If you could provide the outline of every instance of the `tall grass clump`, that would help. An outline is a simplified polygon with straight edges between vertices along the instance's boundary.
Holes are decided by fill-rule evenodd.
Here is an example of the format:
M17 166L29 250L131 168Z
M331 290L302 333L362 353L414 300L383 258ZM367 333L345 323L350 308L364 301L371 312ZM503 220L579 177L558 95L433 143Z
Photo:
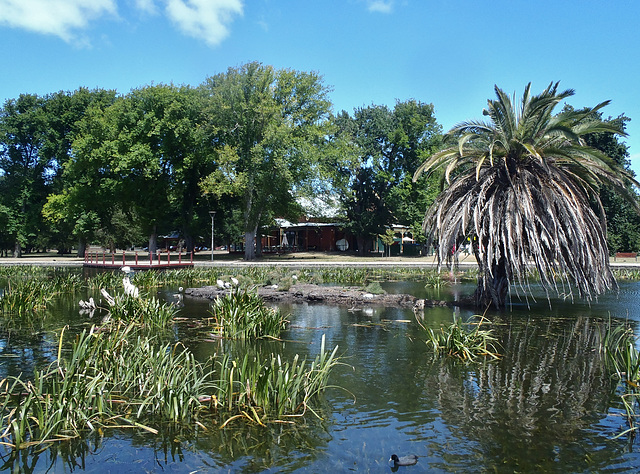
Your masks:
M210 365L198 363L192 354L177 344L173 346L158 346L150 337L135 334L134 325L122 326L112 332L85 331L76 338L69 357L63 359L61 354L62 335L57 359L47 369L36 372L32 380L26 381L19 377L8 377L0 382L0 442L13 448L20 449L33 445L79 437L82 433L111 427L127 427L144 429L153 433L158 431L142 423L174 422L195 423L198 412L203 409L200 397L212 390Z
M338 345L331 352L325 349L325 337L323 334L320 352L309 366L307 359L300 359L297 354L291 362L283 361L279 355L271 355L271 359L261 362L255 355L245 354L241 360L233 360L228 354L217 361L216 382L216 391L211 399L216 408L225 411L230 415L225 424L237 418L242 418L261 424L275 417L279 419L303 416L308 409L318 416L310 405L311 400L327 388L330 372L339 362L337 355Z
M162 302L154 297L135 297L125 294L119 294L114 297L108 308L110 319L128 323L132 322L148 328L164 328L170 325L177 311L176 305Z
M613 326L610 320L603 334L601 350L605 355L608 368L621 383L621 399L623 403L629 428L615 437L629 434L633 439L640 428L638 421L640 417L640 353L637 348L637 339L632 329L625 324Z
M89 433L112 428L132 428L156 434L160 425L177 425L194 429L215 416L225 423L240 418L263 424L271 420L304 415L307 410L313 411L309 403L327 387L330 371L338 362L336 350L327 351L323 340L320 353L310 365L296 356L292 362L282 361L281 357L273 355L265 361L248 355L236 362L228 356L216 356L203 363L195 359L193 353L179 343L170 345L158 344L156 339L143 334L134 324L119 324L112 332L94 328L78 335L68 355L63 357L62 343L64 330L60 337L57 360L44 370L37 371L30 381L19 377L9 377L0 381L0 444L15 449L78 438Z
M49 280L32 279L19 279L15 280L9 280L6 287L0 297L0 307L4 316L22 316L46 309L47 305L52 301L57 292L55 288Z
M498 359L499 355L496 349L497 339L493 334L493 329L480 329L485 319L480 316L480 320L475 325L475 329L469 329L470 324L462 323L459 318L455 317L451 325L447 327L441 327L439 331L435 331L430 328L425 328L427 338L426 345L432 348L435 354L442 354L457 358L464 361L474 361L481 356L487 356L494 359Z
M234 290L229 293L216 299L213 304L212 311L213 321L221 336L234 339L256 339L268 337L278 338L286 326L287 320L281 313L279 309L270 307L254 292L239 290Z
M99 307L91 297L88 301L80 301L79 304L83 311L87 311L91 314L96 310L106 311L105 321L113 320L128 323L132 322L146 328L164 328L170 325L177 311L176 305L169 303L164 303L154 297L141 295L138 288L132 284L128 276L121 279L125 291L113 296L105 289L101 288L101 294L105 299L108 307Z

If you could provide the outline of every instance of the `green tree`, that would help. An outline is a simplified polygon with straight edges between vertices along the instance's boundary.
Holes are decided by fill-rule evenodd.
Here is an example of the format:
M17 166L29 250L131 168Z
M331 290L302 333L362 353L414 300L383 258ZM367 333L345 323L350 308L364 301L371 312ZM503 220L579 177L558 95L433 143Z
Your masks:
M577 287L580 295L588 299L616 285L609 266L604 213L600 205L597 213L591 208L590 199L599 204L598 191L601 183L606 183L634 203L636 197L628 193L624 179L633 180L630 174L616 166L604 153L586 145L583 137L593 133L623 133L618 124L592 119L608 101L591 108L552 114L558 103L573 95L573 90L558 92L558 83L549 85L541 94L532 96L528 84L517 111L508 95L496 87L497 100L489 100L484 113L490 120L464 122L448 132L448 147L431 156L417 171L416 176L442 167L447 186L425 216L425 231L437 241L439 259L446 260L465 238L471 237L475 256L479 266L479 283L475 298L478 305L504 307L509 289L514 282L526 294L529 288L526 282L527 272L531 267L537 270L546 291L558 288L557 277Z
M328 131L330 103L327 97L328 91L317 74L290 70L279 70L253 62L206 79L201 89L209 101L208 114L211 139L216 148L217 169L202 181L202 190L216 197L231 195L236 197L242 210L245 241L245 259L252 260L261 246L255 244L259 228L271 218L301 212L296 200L302 195L307 195L313 190L315 180L319 175L319 166Z
M211 161L206 152L200 124L203 109L202 97L193 88L168 85L157 85L140 88L117 100L108 107L94 107L89 111L73 144L74 156L65 169L66 188L62 192L50 197L48 210L52 216L66 216L77 223L74 232L84 240L95 238L100 234L111 239L112 245L135 242L121 242L126 221L132 229L138 227L149 237L149 249L153 255L157 249L157 238L160 231L171 231L177 224L186 235L189 246L193 249L192 224L200 197L199 182L202 176L211 170ZM138 232L132 232L130 238L135 238Z
M81 88L71 93L67 92L59 92L48 96L44 106L47 122L47 130L42 149L42 154L50 164L49 184L47 201L44 205L43 212L47 224L45 234L50 245L63 252L78 242L76 229L87 227L89 215L65 214L62 197L63 190L71 185L65 181L64 169L66 164L72 157L72 143L79 131L80 124L90 107L105 108L112 104L116 98L116 92L112 90ZM49 203L49 195L56 201L55 211ZM84 255L84 248L80 244L78 251L80 255ZM90 219L92 225L96 225L95 219Z
M630 202L609 186L603 184L600 188L599 196L607 219L607 241L610 254L612 255L616 252L640 252L640 216L636 211L636 205ZM629 152L626 144L620 141L616 134L608 132L601 132L585 135L585 144L597 149L611 157L616 167L624 170L634 177L634 173L630 168ZM614 119L609 117L606 121L614 123L618 128L624 131L629 118L622 115ZM626 181L625 184L628 189L629 194L636 194L631 181ZM601 121L602 117L599 112L594 118Z
M338 136L349 141L358 159L347 191L342 197L346 218L345 226L357 237L359 251L362 253L370 249L373 238L379 234L383 234L388 226L395 223L409 224L419 231L424 213L435 197L436 186L429 185L426 178L420 178L420 183L413 183L412 177L426 154L434 152L441 143L441 128L434 117L432 105L412 100L402 102L398 101L393 110L385 106L372 106L356 109L352 118L344 111L335 118L339 131ZM414 232L417 237L421 232Z
M42 226L40 211L47 195L48 178L53 172L50 161L43 155L42 150L47 130L47 120L44 108L46 98L31 94L22 94L16 99L7 100L0 112L0 195L7 212L9 232L14 243L14 256L20 257L25 246L32 247Z

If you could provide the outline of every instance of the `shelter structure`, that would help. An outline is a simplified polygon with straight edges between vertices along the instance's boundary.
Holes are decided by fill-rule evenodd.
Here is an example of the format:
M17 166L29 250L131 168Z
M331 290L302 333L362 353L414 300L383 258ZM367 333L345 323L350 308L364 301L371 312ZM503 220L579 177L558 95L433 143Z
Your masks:
M284 219L276 219L278 227L272 230L269 235L262 237L263 251L346 251L353 247L353 237L343 230L338 223L317 222L311 219L304 219L294 224Z

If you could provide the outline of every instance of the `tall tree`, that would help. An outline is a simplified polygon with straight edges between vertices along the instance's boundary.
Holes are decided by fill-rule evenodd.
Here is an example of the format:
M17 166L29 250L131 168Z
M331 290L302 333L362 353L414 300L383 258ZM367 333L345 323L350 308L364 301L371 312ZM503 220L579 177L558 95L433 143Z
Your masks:
M43 155L42 150L47 130L47 120L44 108L46 98L31 94L22 94L16 99L8 99L0 111L0 194L7 209L10 233L14 243L14 256L21 256L25 245L33 246L42 226L40 212L47 193L47 180L52 171L50 161Z
M359 250L364 252L370 249L373 237L384 233L388 226L395 223L414 225L418 231L427 205L436 197L433 190L438 188L426 185L426 177L417 185L412 182L413 174L427 154L435 151L441 143L441 128L436 122L432 105L412 100L402 102L398 101L393 110L385 106L372 106L356 109L352 118L344 111L335 118L339 131L339 136L350 141L358 158L348 191L342 198L346 213L346 227L357 237Z
M159 230L170 231L177 223L187 235L189 244L193 248L191 223L194 217L194 209L200 196L199 181L209 170L200 124L202 110L202 98L193 88L168 85L155 85L134 90L108 107L93 107L82 123L82 130L73 143L75 153L65 170L67 185L63 192L50 197L50 211L61 209L77 221L76 231L85 238L95 236L96 226L109 227L122 226L122 221L127 219L132 227L140 226L149 238L149 249L153 255L157 249L157 238Z
M42 149L42 154L50 164L49 185L47 200L42 211L47 223L47 237L50 244L62 252L78 242L76 229L86 227L88 223L87 216L65 213L59 208L54 211L49 203L55 200L57 204L64 204L60 199L64 190L74 183L66 182L64 172L65 166L72 156L72 144L79 131L81 122L87 114L90 107L101 109L110 106L116 99L116 92L112 90L81 88L73 92L58 92L47 97L44 107L47 121L47 131ZM78 245L78 253L83 257L84 251L83 245Z
M600 188L599 196L607 219L607 241L610 254L612 255L616 252L640 252L640 216L636 211L635 206L609 186L603 184ZM619 136L609 132L601 132L585 135L585 144L597 149L611 157L616 167L624 170L633 176L634 174L630 167L630 162L628 149L625 143L620 141ZM609 118L605 121L615 123L618 128L624 131L629 118L622 115L616 118ZM636 194L631 181L626 181L626 186L631 194ZM597 113L593 119L602 121L602 113Z
M573 90L559 91L555 82L538 95L530 95L530 84L526 86L520 105L517 109L508 95L496 86L497 99L489 101L484 113L490 120L465 122L448 131L448 147L431 156L417 171L416 176L443 167L447 186L424 217L425 232L436 240L441 261L450 258L451 250L458 248L462 240L470 236L479 269L479 283L475 298L478 305L505 306L508 289L515 283L526 293L530 290L525 278L531 266L538 272L548 296L550 289L557 289L557 276L578 288L580 295L588 299L616 285L610 269L606 239L606 225L598 194L600 184L606 183L634 203L635 199L625 186L625 179L635 182L629 173L619 168L603 153L585 144L584 136L601 132L619 134L624 133L617 124L593 119L595 113L608 104L604 102L592 108L553 114L556 105L574 94ZM599 213L591 208L590 199L599 204Z
M208 115L212 143L216 146L218 169L202 181L204 191L217 196L232 195L237 198L242 207L243 223L245 238L245 259L250 260L256 258L256 236L261 225L270 216L283 215L297 207L296 198L313 187L313 179L318 176L318 163L321 158L321 148L326 142L330 103L327 97L328 91L318 74L288 70L276 70L272 67L253 62L206 79L201 88L209 101Z

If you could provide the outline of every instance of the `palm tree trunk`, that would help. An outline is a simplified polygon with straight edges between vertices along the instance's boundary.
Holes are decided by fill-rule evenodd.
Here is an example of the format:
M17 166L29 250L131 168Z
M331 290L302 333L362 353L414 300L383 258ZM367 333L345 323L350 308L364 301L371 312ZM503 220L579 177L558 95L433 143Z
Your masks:
M501 257L499 261L493 264L490 273L479 264L478 286L474 295L476 306L479 308L485 308L492 306L497 309L503 309L506 305L509 286L509 279L507 273L507 263L504 257Z

